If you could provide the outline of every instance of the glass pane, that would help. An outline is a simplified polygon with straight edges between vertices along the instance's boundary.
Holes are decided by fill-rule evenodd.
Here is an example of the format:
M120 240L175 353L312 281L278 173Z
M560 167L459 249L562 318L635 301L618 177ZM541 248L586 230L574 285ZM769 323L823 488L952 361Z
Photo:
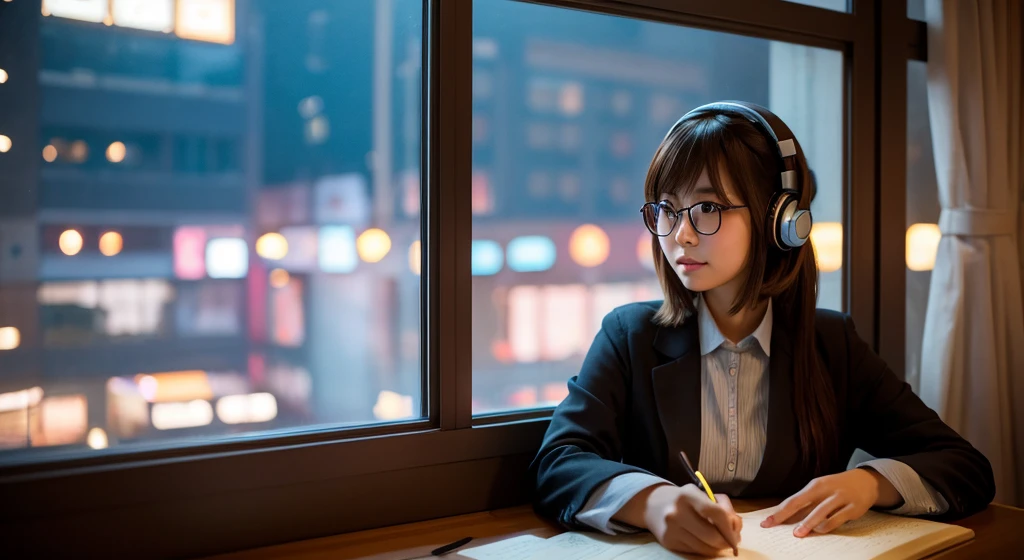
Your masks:
M420 0L311 0L303 2L211 0L43 1L41 11L26 2L5 4L4 17L20 17L21 36L4 37L2 103L21 108L19 120L0 119L12 144L0 157L4 207L0 214L0 426L0 461L56 449L78 451L143 443L165 445L275 430L360 424L421 417L419 234L422 11Z
M850 10L849 5L852 0L785 0L790 2L802 4L830 10L842 12L849 12Z
M934 265L940 235L937 224L940 213L940 208L928 109L927 80L927 62L910 60L907 69L907 134L906 287L906 380L916 391L920 377L921 354L931 272Z
M651 261L650 238L638 211L644 200L643 181L654 150L672 123L696 105L722 99L744 99L770 107L786 121L803 145L820 187L812 207L817 225L815 240L822 268L819 307L842 308L843 229L842 224L842 53L742 36L501 0L477 0L474 5L473 151L473 407L474 413L554 405L565 397L567 379L576 373L605 315L620 304L662 298Z
M907 17L914 20L925 21L925 0L907 0Z

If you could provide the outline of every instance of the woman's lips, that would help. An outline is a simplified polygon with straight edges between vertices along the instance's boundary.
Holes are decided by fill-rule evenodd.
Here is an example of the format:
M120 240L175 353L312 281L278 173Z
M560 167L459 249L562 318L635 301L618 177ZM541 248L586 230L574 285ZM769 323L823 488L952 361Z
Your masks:
M694 259L688 258L681 258L676 261L682 267L684 272L693 272L699 270L705 266L706 266L706 263L698 261Z

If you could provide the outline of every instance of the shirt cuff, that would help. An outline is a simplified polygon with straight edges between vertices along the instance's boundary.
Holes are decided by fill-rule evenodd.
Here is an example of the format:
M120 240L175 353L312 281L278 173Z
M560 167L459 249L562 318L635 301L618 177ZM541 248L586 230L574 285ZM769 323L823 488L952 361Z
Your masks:
M948 504L944 497L925 480L920 477L909 465L893 459L882 458L861 462L856 467L867 467L871 468L886 478L903 498L904 504L897 508L884 511L891 514L912 516L928 514L933 515L944 514L948 509Z
M659 477L650 474L633 472L619 475L605 482L596 489L576 517L576 521L587 525L604 533L612 535L633 533L640 532L638 528L611 519L628 501L641 491L654 485L671 483Z

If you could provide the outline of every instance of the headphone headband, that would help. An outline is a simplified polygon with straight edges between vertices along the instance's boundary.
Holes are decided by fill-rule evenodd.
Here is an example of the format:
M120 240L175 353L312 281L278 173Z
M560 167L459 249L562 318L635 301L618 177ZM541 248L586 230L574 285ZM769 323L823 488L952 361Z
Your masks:
M795 161L796 151L795 141L790 132L791 137L780 140L779 136L764 114L770 115L777 119L779 118L765 108L758 105L741 101L720 101L702 105L691 110L682 116L670 129L666 138L684 121L694 115L707 111L729 112L740 115L753 124L775 150L781 170L780 188L783 190L798 191L798 180Z

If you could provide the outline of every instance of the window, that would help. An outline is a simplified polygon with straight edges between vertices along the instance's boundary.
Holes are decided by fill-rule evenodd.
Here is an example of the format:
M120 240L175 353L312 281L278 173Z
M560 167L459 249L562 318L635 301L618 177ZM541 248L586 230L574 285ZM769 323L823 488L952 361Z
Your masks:
M499 0L475 0L473 48L473 412L554 406L567 395L566 379L575 374L604 317L618 305L663 297L654 273L648 233L639 217L647 166L662 136L681 115L698 105L721 99L744 99L770 107L791 127L805 150L819 187L812 208L816 222L813 238L821 272L819 306L841 310L843 245L842 118L843 56L838 51L703 30Z
M21 211L0 217L0 372L0 459L50 452L87 453L93 448L169 445L322 426L349 426L422 417L425 409L420 353L420 181L422 5L418 0L281 2L187 1L113 1L77 2L46 0L38 17L38 67L19 74L23 94L42 98L38 118L4 131L13 144L5 164L21 169L19 190L39 192Z
M878 279L876 240L877 133L884 133L874 84L887 81L879 69L877 3L816 1L612 2L481 0L99 0L0 1L0 106L18 108L0 112L0 490L0 537L35 554L80 555L80 540L48 538L53 534L84 535L115 556L202 556L367 528L523 504L522 476L604 313L622 303L661 296L641 249L640 186L654 146L670 123L696 104L726 97L747 98L777 111L801 139L817 178L814 243L822 266L819 306L849 310L867 340L876 339L875 324L902 330L904 321L880 322Z

